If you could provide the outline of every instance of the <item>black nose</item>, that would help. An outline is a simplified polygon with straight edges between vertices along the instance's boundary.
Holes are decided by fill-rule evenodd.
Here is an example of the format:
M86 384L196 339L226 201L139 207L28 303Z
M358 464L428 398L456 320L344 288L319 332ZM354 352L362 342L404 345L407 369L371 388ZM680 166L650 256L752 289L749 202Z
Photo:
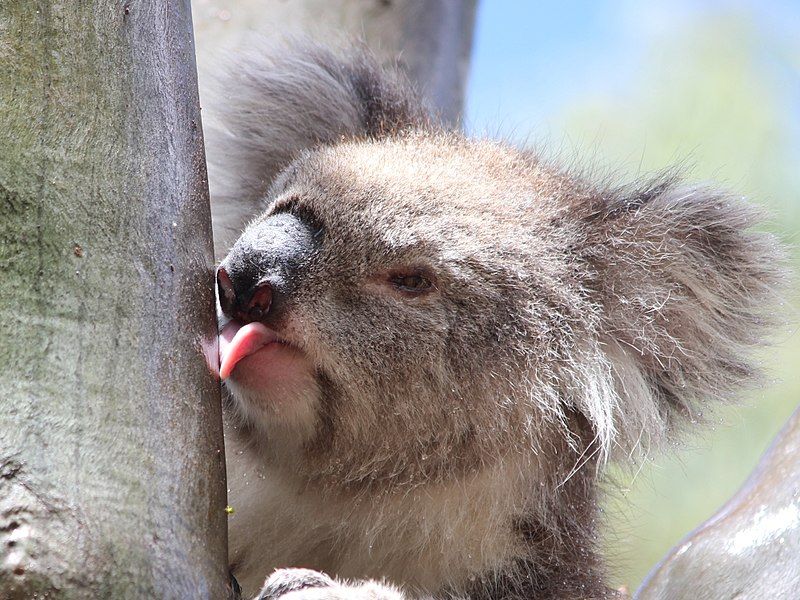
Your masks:
M237 290L234 284L225 268L220 267L217 272L217 281L220 303L223 313L230 318L247 323L260 320L266 317L270 311L273 301L273 286L268 282L262 282L247 290Z
M296 215L289 213L279 213L257 219L243 232L217 270L217 284L221 309L227 317L247 323L259 321L273 327L279 327L286 313L290 310L300 285L304 280L311 260L321 243L312 226Z

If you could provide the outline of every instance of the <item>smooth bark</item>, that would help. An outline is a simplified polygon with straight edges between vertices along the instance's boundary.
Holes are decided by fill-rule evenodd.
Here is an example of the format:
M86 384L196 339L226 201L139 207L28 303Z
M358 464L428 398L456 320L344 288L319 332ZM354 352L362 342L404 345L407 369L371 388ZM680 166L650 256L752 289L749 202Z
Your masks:
M800 409L798 409L778 436L743 486L723 508L679 543L652 571L637 593L635 598L642 600L664 599L713 600L724 598L797 598L800 586Z
M4 0L0 6L0 364L3 368L0 419L0 598L224 598L228 592L226 545L225 480L218 384L206 363L216 359L211 233L189 2L122 2L114 0Z

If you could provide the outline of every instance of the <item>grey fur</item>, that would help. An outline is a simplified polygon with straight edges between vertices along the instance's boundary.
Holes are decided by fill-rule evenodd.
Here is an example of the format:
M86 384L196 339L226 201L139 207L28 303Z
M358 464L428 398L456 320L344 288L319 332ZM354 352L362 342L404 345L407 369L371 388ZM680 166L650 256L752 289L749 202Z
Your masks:
M419 101L395 75L377 76L380 71L375 60L361 49L345 49L348 60L340 60L327 48L305 44L304 52L286 52L284 46L262 44L231 57L227 65L230 69L213 90L206 122L209 153L209 177L213 196L212 213L217 241L227 249L241 232L242 223L236 217L243 212L252 216L264 208L262 202L274 176L302 151L312 147L363 134L378 135L385 131L409 128L430 118Z
M306 364L306 383L281 392L308 409L290 419L270 413L277 391L229 382L233 397L228 423L232 502L238 511L231 523L232 567L247 589L275 567L303 566L324 570L341 579L385 579L411 597L492 599L613 597L594 545L597 471L609 457L627 457L656 446L685 423L698 420L714 401L730 401L757 372L750 357L776 314L783 253L772 236L754 229L759 213L740 198L665 175L626 189L595 185L510 146L442 130L395 75L382 73L359 51L340 58L320 48L299 46L266 56L257 53L231 67L230 101L218 108L226 142L208 148L220 183L216 214L225 210L225 199L256 199L267 209L248 227L259 228L276 212L303 212L324 225L325 235L277 328ZM421 266L434 279L432 292L407 298L387 285L387 272ZM285 597L359 598L365 583L289 593ZM398 590L369 583L371 598L397 598Z

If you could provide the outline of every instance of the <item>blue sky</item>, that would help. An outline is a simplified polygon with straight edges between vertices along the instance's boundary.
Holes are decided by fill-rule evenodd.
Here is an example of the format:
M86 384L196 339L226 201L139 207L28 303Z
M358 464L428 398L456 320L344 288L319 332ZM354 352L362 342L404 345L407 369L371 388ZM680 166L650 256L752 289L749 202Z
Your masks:
M624 87L636 83L637 71L644 67L642 57L655 39L661 39L699 20L727 13L738 13L753 21L773 39L784 40L794 54L794 63L779 65L781 82L791 90L796 115L786 115L800 135L800 80L797 75L800 64L797 41L800 36L800 0L663 0L643 2L632 0L563 1L483 0L479 6L467 100L466 121L468 130L523 138L527 135L547 135L556 116L582 96Z

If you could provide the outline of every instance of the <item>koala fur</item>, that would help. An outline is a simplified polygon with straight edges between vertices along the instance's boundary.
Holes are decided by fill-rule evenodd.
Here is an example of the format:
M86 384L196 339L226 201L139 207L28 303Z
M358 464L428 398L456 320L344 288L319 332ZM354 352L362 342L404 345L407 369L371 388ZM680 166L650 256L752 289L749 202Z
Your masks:
M654 447L719 401L730 401L757 374L750 356L772 322L782 254L772 236L753 229L759 213L740 198L666 174L625 188L592 182L513 146L445 130L398 74L380 70L364 51L334 52L305 43L285 48L255 51L230 65L222 96L211 106L217 127L209 135L217 231L231 240L236 220L225 221L226 206L251 207L253 219L221 265L220 295L228 300L227 316L244 321L265 346L257 352L243 342L231 342L244 356L226 377L230 398L226 419L229 486L231 569L247 594L256 593L271 573L260 597L290 600L322 598L518 600L612 598L597 551L598 471L608 459L629 458ZM262 282L268 280L266 300L249 313Z

